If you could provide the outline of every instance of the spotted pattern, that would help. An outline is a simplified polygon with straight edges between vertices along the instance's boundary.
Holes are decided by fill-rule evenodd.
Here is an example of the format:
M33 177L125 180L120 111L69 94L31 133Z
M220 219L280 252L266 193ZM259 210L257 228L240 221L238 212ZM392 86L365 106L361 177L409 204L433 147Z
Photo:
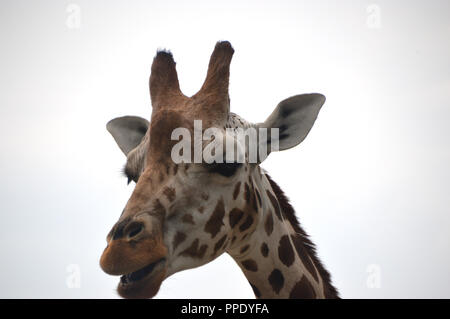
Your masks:
M181 232L177 232L174 237L172 245L173 247L174 252L178 246L186 239L186 234L185 234Z
M189 257L194 258L198 258L200 259L204 257L207 247L207 245L206 244L202 245L199 247L199 239L197 238L192 242L191 246L186 249L179 254L181 256Z
M275 293L279 294L284 285L284 277L282 273L279 269L274 269L271 273L268 278L268 280L272 288Z
M193 218L194 217L190 214L185 214L182 218L182 222L187 224L191 224L193 225L195 224Z
M243 196L247 205L242 209L234 208L229 213L229 223L232 228L239 226L239 230L243 232L237 236L242 240L252 236L251 232L243 233L255 223L260 221L256 214L266 198L263 188L258 189L253 180L252 176L248 176L248 182L243 181L235 184L232 195L234 201L238 199L242 190ZM306 249L301 235L290 235L276 234L283 235L276 246L270 247L272 254L278 253L279 261L284 265L288 267L292 266L295 260L295 252L297 252L304 265L314 279L318 280L318 273L310 257L315 254L308 254L309 245L306 240ZM316 296L313 286L306 276L302 277L289 292L283 273L276 267L270 274L264 273L263 279L267 280L275 293L279 294L284 287L291 298L312 298ZM229 244L228 235L223 235L222 229L224 225L225 209L224 200L220 199L208 219L204 226L204 231L211 235L210 245L212 245L214 255ZM272 236L274 229L274 222L278 222L273 215L277 216L278 220L282 221L285 216L294 228L296 224L291 221L289 212L287 213L284 201L279 195L276 189L273 193L269 190L265 190L273 208L273 212L269 210L265 220L261 220L264 224L264 230L267 236ZM183 250L178 255L195 258L203 258L209 247L197 238L191 242L192 238L188 241L185 233L178 231L173 238L172 245L173 250L180 247L182 243L186 242L186 247L190 242L190 246ZM163 165L160 171L155 173L155 180L159 177L161 183L169 174L173 166L173 174L177 175L178 165ZM243 268L251 272L258 272L258 265L255 259L246 259L240 262ZM175 188L165 187L162 193L170 203L176 200ZM166 209L159 200L154 200L153 210L156 214L165 216ZM269 256L269 247L265 241L260 246L261 255L265 258ZM188 224L194 224L193 214L186 214L181 218L181 222ZM233 127L239 122L241 126L245 126L243 121L238 116L232 116ZM285 108L281 110L281 117L287 117L293 108ZM261 292L254 284L250 283L256 297L260 298ZM288 136L285 132L287 125L280 126L281 138ZM241 254L249 251L250 245L245 245L239 249ZM204 192L199 197L204 201L209 201L209 195ZM116 228L115 238L122 233L123 229ZM188 171L190 166L186 164L179 169ZM198 209L199 213L204 213L205 208L201 205ZM249 168L245 165L245 171L253 171L253 166ZM259 254L257 245L253 251ZM238 238L233 236L232 243ZM260 168L256 167L257 171L261 174ZM323 278L321 267L320 272Z
M175 188L170 187L166 187L163 191L163 193L171 203L172 202L175 200L176 194Z
M153 214L156 215L160 216L158 217L162 217L166 214L166 210L165 208L157 198L154 202L153 210Z
M278 253L279 258L282 263L288 267L292 265L294 261L295 257L293 248L289 240L289 236L287 235L283 235L280 240L279 242Z
M232 228L236 226L242 218L244 214L245 213L241 210L237 208L234 208L229 214L229 223Z
M259 298L261 297L261 294L258 288L254 285L250 283L250 285L256 297Z
M269 252L269 248L267 244L265 243L264 242L261 246L261 253L263 257L267 257Z
M273 230L273 217L271 212L270 211L267 215L265 223L265 230L267 235L270 236L272 234Z
M243 254L244 253L249 249L250 245L245 245L245 246L241 248L240 253Z
M305 267L308 271L314 278L318 283L318 275L316 269L313 264L308 254L307 253L305 248L301 239L298 235L295 236L291 235L292 243L293 241L296 250L301 260Z
M289 298L294 299L314 299L316 298L316 294L314 288L306 277L307 276L303 276L301 280L295 284L293 288L290 293Z
M227 237L227 235L224 235L223 237L218 240L214 247L214 251L213 255L215 255L219 249L221 249Z
M241 183L242 182L238 182L235 186L233 193L233 199L236 200L239 194Z
M256 272L258 269L257 263L252 259L248 259L241 262L241 263L244 268L249 271Z
M247 218L241 225L239 228L240 231L242 232L250 228L253 223L253 217L251 216L247 216Z
M279 220L282 221L281 213L279 204L277 200L274 196L270 191L266 190L266 192L270 200L275 211L275 213Z
M244 198L246 202L250 202L250 188L248 184L246 183L245 182L244 189Z
M214 238L220 230L224 224L223 219L225 215L224 204L223 199L220 199L217 203L217 204L210 218L207 222L204 229L206 232L211 234L212 238Z
M255 188L255 192L258 203L261 208L262 205L261 196L257 188Z
M202 193L201 198L205 201L207 201L209 199L209 195L206 193Z

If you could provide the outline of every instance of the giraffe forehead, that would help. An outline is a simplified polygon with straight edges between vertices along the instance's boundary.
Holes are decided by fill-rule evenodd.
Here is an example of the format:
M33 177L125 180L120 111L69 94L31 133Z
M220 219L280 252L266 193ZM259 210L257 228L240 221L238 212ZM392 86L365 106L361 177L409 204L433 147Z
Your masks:
M172 139L172 133L178 128L184 128L190 130L192 129L192 123L185 115L185 114L179 111L162 109L154 114L152 116L149 132L149 141L147 159L153 159L151 158L161 159L162 155L164 157L170 156L171 150L175 143Z

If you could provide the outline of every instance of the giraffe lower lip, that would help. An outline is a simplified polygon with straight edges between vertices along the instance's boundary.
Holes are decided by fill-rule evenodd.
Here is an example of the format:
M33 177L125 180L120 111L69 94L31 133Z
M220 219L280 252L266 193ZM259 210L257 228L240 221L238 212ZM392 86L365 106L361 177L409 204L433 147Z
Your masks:
M136 271L128 274L122 275L120 279L120 283L123 285L126 285L134 283L139 281L146 277L153 272L154 268L159 264L165 261L165 258L162 258L148 265L147 266Z

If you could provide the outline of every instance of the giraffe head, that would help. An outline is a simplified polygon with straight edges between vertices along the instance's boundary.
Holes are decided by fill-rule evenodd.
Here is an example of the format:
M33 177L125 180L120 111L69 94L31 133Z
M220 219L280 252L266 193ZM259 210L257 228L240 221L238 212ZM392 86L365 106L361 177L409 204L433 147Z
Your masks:
M229 42L218 42L212 54L205 82L198 93L191 97L184 96L180 91L174 59L170 53L163 51L158 52L152 64L150 80L150 91L152 106L151 121L131 116L116 118L108 123L107 128L127 158L124 171L129 181L134 181L136 186L119 219L107 236L107 245L101 257L100 264L105 273L121 276L117 293L126 298L149 298L155 295L164 279L177 272L206 264L253 234L261 223L258 219L257 210L263 205L260 192L251 181L255 172L260 172L259 164L264 158L259 156L256 163L249 161L248 147L244 147L245 158L243 162L232 161L208 163L204 161L189 163L178 163L173 160L173 150L176 144L172 134L177 127L195 135L194 120L201 120L203 129L213 127L223 132L224 140L236 139L227 133L226 128L279 128L278 150L290 148L298 144L305 138L312 126L324 101L324 97L318 93L295 96L281 102L264 123L250 124L229 111L229 101L228 91L230 62L234 51ZM191 146L195 154L196 145Z

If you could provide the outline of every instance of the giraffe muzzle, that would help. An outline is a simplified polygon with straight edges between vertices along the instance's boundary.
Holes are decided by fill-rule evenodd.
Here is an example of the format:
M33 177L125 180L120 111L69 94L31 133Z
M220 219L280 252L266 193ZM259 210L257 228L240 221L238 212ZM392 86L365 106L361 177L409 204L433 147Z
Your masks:
M142 213L136 216L124 218L115 225L108 236L108 243L100 259L100 267L107 273L111 275L123 275L130 274L130 279L135 279L139 277L151 268L150 265L166 259L167 255L167 250L163 241L161 225L161 221L157 218L148 214Z
M167 270L167 249L164 244L160 232L149 232L149 226L134 220L124 227L123 233L119 236L113 234L104 251L100 260L100 266L107 274L121 276L117 288L119 295L125 298L151 298L157 293L162 282L165 279Z

